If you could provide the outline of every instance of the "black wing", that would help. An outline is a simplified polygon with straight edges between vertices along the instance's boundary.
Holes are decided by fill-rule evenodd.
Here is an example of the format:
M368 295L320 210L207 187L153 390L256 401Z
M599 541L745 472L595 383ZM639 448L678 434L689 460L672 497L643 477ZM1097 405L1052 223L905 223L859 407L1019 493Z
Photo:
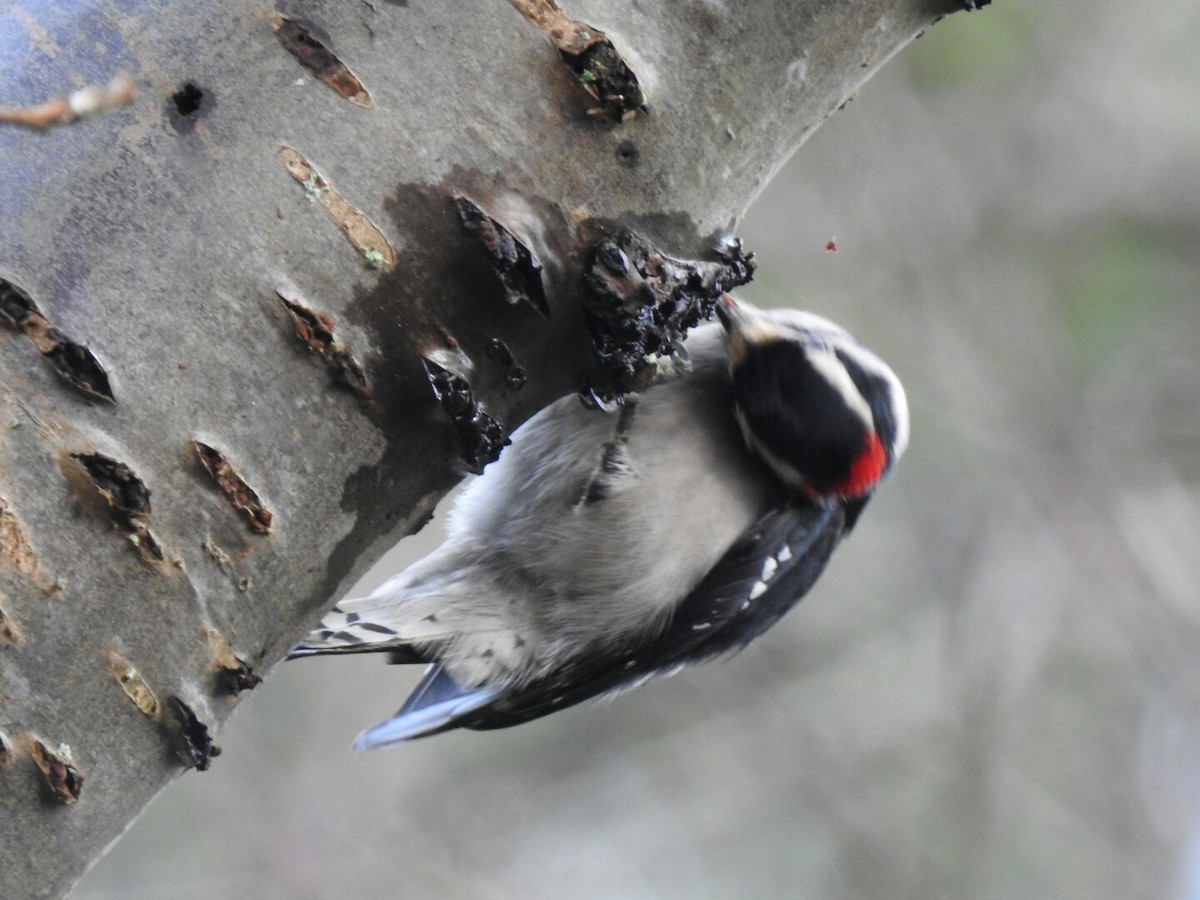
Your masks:
M749 529L680 605L666 628L649 640L555 672L463 715L452 725L480 730L507 727L532 720L596 696L632 688L652 677L673 672L712 657L740 649L770 628L808 592L823 570L847 527L847 511L840 506L825 507L799 502L768 513Z
M861 505L824 507L801 502L771 511L748 529L680 605L667 627L646 641L572 664L506 694L490 687L463 688L436 662L395 716L360 735L356 748L381 747L459 727L481 730L508 727L536 719L599 695L629 689L656 675L668 674L711 657L740 649L770 628L807 593L824 569L835 547L861 510Z

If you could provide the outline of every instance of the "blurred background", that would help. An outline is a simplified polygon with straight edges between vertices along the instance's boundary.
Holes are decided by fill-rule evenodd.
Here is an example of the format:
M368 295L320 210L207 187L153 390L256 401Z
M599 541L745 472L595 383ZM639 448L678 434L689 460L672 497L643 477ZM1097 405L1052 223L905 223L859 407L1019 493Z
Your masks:
M505 732L450 734L382 753L352 754L353 736L393 712L420 674L368 658L287 664L239 705L211 772L187 774L150 808L74 893L75 899L219 897L660 898L1200 898L1200 9L1193 1L1001 0L980 13L950 17L909 48L810 140L751 209L741 232L762 263L747 297L764 306L799 304L841 322L893 364L907 385L914 416L912 449L808 599L762 640L738 657ZM400 549L408 560L437 541L436 523Z

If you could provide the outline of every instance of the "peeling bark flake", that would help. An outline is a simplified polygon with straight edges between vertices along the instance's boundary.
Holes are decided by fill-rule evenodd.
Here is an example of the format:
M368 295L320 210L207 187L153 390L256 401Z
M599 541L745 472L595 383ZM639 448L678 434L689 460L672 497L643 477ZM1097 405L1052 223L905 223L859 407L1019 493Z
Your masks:
M12 766L15 760L15 753L12 742L4 732L0 731L0 768L7 768Z
M421 360L435 397L447 415L461 442L461 457L471 472L478 474L489 463L498 458L503 447L511 442L500 423L482 409L474 398L468 382L427 358Z
M115 650L110 649L105 651L104 656L107 670L127 696L144 715L153 719L160 714L161 704L145 679L135 667Z
M255 688L262 680L261 676L257 675L246 661L236 655L225 637L214 629L203 629L212 659L211 666L218 689L222 692L236 695L243 691Z
M550 317L550 310L546 299L542 277L542 267L536 255L504 226L487 214L475 203L464 195L455 194L453 198L464 229L477 238L487 253L492 268L502 285L507 302L512 305L524 303L545 317Z
M295 181L302 185L309 199L319 204L360 254L365 266L372 269L390 270L396 264L396 252L378 227L348 201L297 151L285 145L276 151L288 172Z
M599 104L589 110L589 114L618 122L629 121L646 111L646 99L635 74L621 56L605 33L585 23L573 19L560 9L553 0L509 0L517 9L544 32L584 89Z
M57 748L51 749L39 738L30 736L28 743L31 757L42 775L50 798L65 805L73 805L79 798L83 783L83 777L75 767L70 746L61 743Z
M4 595L0 593L0 643L12 646L18 646L23 643L24 638L20 629L7 612L5 608L6 602Z
M236 509L244 515L251 530L263 534L270 534L273 515L263 504L256 492L246 483L230 463L222 452L198 440L193 440L192 443L202 466L219 489Z
M308 349L321 357L335 382L363 399L370 399L372 391L364 370L354 357L349 349L336 340L333 333L334 324L331 317L314 311L277 290L276 294L287 310L292 320L296 336Z
M38 560L29 544L20 521L10 509L4 499L0 497L0 559L21 575L32 580L37 579L40 572Z
M125 520L147 517L151 514L150 491L128 465L95 452L71 454L73 458L83 465L95 485L112 509L115 516Z
M320 80L341 96L360 108L373 109L373 103L365 86L345 65L334 52L328 35L311 23L297 18L290 18L275 14L272 18L272 27L281 45Z
M745 254L739 240L716 252L718 259L711 261L683 260L666 255L639 236L627 231L617 237L603 237L596 244L586 269L585 318L598 364L586 375L582 396L587 404L606 408L621 403L626 393L644 390L655 377L659 358L673 355L689 328L712 316L721 293L751 281L755 268L754 254Z
M165 556L155 537L151 534L145 521L151 514L150 491L129 466L98 452L70 454L72 458L82 465L92 485L107 505L114 525L121 530L143 559L153 563L163 562Z
M39 352L51 365L59 376L88 397L111 402L116 402L106 371L87 346L71 340L45 317L27 292L6 279L0 277L0 323L26 336Z
M167 728L173 750L186 767L204 771L208 769L212 758L220 754L220 748L213 743L208 727L198 719L191 707L174 694L167 698L165 706Z

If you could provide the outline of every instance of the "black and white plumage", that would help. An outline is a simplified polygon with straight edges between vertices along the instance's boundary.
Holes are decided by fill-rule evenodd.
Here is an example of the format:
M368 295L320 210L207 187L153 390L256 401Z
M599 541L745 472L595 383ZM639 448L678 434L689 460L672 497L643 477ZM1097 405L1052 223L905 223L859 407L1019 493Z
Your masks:
M841 328L817 316L793 310L760 311L725 296L719 311L721 323L699 327L686 344L691 360L610 415L589 410L570 396L545 408L514 433L512 446L463 492L451 518L448 537L438 549L364 598L342 601L296 649L293 656L389 650L396 661L432 663L423 680L396 716L360 735L356 747L374 748L457 727L484 729L510 726L742 647L768 629L810 589L878 483L903 452L909 435L904 389L889 368Z

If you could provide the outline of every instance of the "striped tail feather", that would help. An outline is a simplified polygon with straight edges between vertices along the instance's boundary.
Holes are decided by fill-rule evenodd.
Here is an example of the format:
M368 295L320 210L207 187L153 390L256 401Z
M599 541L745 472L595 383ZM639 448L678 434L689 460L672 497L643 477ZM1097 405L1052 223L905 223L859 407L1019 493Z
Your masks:
M340 604L335 606L325 615L320 624L292 649L289 658L327 654L393 651L406 651L408 643L392 628L377 621L358 611L347 610ZM411 661L417 661L421 658L414 655ZM348 601L345 605L349 606L356 601Z
M392 651L394 662L430 661L436 654L436 648L456 641L466 624L476 626L476 605L472 600L478 586L471 564L478 554L474 547L446 549L439 550L380 585L369 595L344 599L327 612L318 626L294 647L289 658L313 655Z

